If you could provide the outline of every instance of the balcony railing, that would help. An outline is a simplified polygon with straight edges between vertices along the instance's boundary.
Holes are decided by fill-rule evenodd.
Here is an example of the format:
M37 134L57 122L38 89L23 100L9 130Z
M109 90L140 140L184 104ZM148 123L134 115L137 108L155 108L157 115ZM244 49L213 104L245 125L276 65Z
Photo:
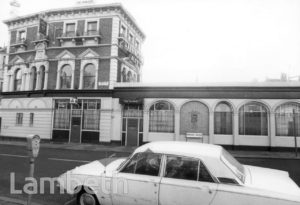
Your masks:
M75 31L63 33L61 36L57 37L59 39L63 41L64 40L80 40L78 41L82 40L83 41L90 38L97 38L94 40L99 40L99 38L101 38L100 32L97 30L93 31L89 31L81 33L79 32L73 32Z
M49 36L41 34L38 34L36 38L36 40L32 41L35 45L41 42L45 42L48 43L49 41Z
M143 59L139 50L131 43L128 42L130 41L124 40L123 41L123 37L120 41L119 39L119 46L123 51L129 55L133 55L136 59L142 63L143 61Z
M13 47L26 47L27 45L27 40L23 38L19 39L18 39L13 43L10 45Z

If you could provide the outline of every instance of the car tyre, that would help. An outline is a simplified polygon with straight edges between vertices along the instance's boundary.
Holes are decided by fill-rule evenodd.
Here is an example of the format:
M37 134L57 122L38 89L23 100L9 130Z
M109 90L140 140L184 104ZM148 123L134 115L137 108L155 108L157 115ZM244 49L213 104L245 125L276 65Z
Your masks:
M77 204L80 205L99 205L99 203L95 194L88 193L84 191L81 191L77 196Z

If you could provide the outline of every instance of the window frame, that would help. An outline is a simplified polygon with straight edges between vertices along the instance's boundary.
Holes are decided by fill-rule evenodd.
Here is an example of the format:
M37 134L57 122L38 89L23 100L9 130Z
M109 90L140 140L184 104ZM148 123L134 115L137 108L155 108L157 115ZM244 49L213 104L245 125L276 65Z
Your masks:
M100 31L99 19L93 18L89 19L88 18L85 22L85 24L84 31L87 35L89 31L88 32L88 27L89 23L97 22L96 23L96 33L98 30L98 34L100 32L99 29Z
M67 24L75 24L74 36L76 36L77 30L77 21L72 20L70 21L64 21L63 32L63 34L68 35L67 32Z
M169 154L163 154L163 168L161 177L164 178L172 179L177 180L194 181L204 183L219 183L219 181L211 172L207 167L203 161L202 159L195 157L187 156L183 155ZM185 158L193 159L198 161L197 179L198 180L193 180L183 179L173 178L165 177L166 170L167 166L167 157L170 156ZM212 178L213 182L199 181L200 168L201 164L203 164L211 178Z
M32 127L33 127L34 123L34 113L29 113L29 126Z
M166 168L167 156L174 156L178 157L189 158L194 159L199 161L198 165L197 178L197 182L206 183L215 183L220 184L220 183L217 177L215 177L207 167L201 158L194 157L182 155L170 154L163 153L151 152L155 154L161 155L160 169L157 177L163 178L165 174ZM213 181L214 182L211 182L199 181L199 169L202 163L206 169L208 173L211 177ZM131 160L136 154L146 153L148 152L138 152L136 153L132 153L117 169L117 173L128 174L136 174L134 173L127 173L121 171L128 165L128 164ZM181 180L185 180L187 179L181 179L171 178L167 178L170 179ZM186 180L188 181L192 181L194 180ZM151 176L149 175L144 175L147 176ZM149 153L151 153L150 151ZM139 173L138 175L140 175ZM152 175L151 177L153 177Z
M162 173L164 166L163 168L164 164L164 154L153 152L136 152L138 153L134 153L129 157L128 157L126 161L120 165L120 166L117 170L118 173L127 174L138 175L152 177L160 177L161 179L162 175ZM158 174L157 176L142 174L130 173L126 172L122 172L132 160L136 155L143 154L148 154L146 153L159 155L161 156L160 161L159 169Z
M22 126L23 125L23 121L24 115L23 113L18 113L20 112L16 113L16 126Z

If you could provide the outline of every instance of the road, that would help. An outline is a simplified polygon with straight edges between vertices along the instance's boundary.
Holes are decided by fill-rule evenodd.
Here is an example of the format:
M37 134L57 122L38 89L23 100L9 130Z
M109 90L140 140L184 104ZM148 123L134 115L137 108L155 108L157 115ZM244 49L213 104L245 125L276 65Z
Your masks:
M44 148L40 150L40 154L35 163L36 168L35 171L35 177L39 178L42 177L56 177L68 170L94 160L101 159L110 156L113 152L80 151L73 150L51 149ZM16 180L15 187L16 190L20 190L24 187L25 179L28 175L29 169L29 163L25 147L6 145L0 145L0 196L5 196L22 199L27 199L25 194L10 195L10 173L14 172ZM299 160L292 160L283 159L285 160L271 159L260 159L238 158L239 161L245 164L274 168L288 171L292 179L300 186L300 171ZM52 205L65 204L73 199L65 194L61 194L57 193L53 194L49 194L50 191L48 183L44 194L33 195L33 201L43 204ZM118 157L128 156L128 153L116 153L117 158Z

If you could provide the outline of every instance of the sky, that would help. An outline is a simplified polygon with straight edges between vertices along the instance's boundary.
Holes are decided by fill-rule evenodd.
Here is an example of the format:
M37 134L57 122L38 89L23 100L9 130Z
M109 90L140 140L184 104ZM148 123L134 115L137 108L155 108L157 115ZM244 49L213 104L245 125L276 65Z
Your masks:
M146 83L167 82L181 83L230 82L250 82L263 81L267 78L279 78L282 73L286 73L290 76L300 75L300 0L294 0L119 0L115 1L109 0L94 0L96 4L121 3L132 15L147 37L142 45L142 54L144 58L144 64L142 68L142 81ZM53 8L74 6L78 0L18 0L21 6L18 10L18 16ZM2 21L9 18L11 9L9 5L10 0L1 0L0 7L0 46L7 45L8 30Z

